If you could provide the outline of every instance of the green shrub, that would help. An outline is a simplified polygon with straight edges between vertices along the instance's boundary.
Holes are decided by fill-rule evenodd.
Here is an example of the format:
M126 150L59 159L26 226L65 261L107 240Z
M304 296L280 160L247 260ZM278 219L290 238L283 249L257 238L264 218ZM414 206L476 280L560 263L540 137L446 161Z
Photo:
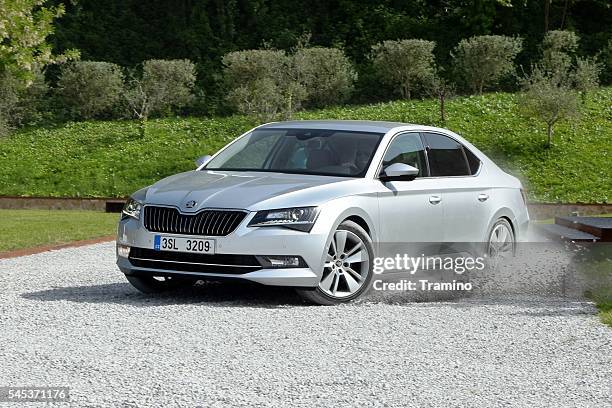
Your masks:
M573 64L580 37L573 32L560 30L553 30L546 33L542 43L543 56L542 63L543 69L549 72L557 72L567 74Z
M292 59L284 51L264 49L265 50L247 50L228 53L223 57L224 77L229 90L227 96L227 100L238 113L254 116L263 121L267 121L276 117L279 113L283 113L285 117L290 118L293 112L299 109L306 96L306 90L300 82Z
M0 77L0 136L8 134L14 128L26 124L35 124L40 122L41 118L45 115L44 108L45 98L48 91L48 87L43 74L38 68L30 71L30 80L25 82L13 74L5 71Z
M143 63L141 76L132 72L124 97L128 108L128 114L143 121L147 120L150 115L166 116L177 110L185 107L194 101L194 90L196 79L196 72L195 65L187 59L181 60L148 60Z
M602 70L602 65L593 58L578 58L576 61L576 65L572 79L575 87L581 94L584 102L587 98L588 94L599 88L599 77Z
M76 61L62 67L57 86L57 91L64 105L69 109L72 116L83 119L89 119L104 116L108 116L119 101L123 90L123 75L119 66L108 62L90 61Z
M342 104L349 98L353 89L353 84L356 79L356 73L351 63L342 50L334 48L311 47L298 49L293 56L295 68L299 76L299 80L306 89L307 95L306 105L317 107Z
M19 99L17 81L15 77L7 72L2 73L4 74L0 74L0 136L6 136L10 131L12 127L11 121L12 115L18 103Z
M552 73L546 71L542 68L536 65L533 69L531 74L522 79L524 93L519 100L521 111L528 117L537 119L545 123L547 128L547 141L546 146L550 147L552 143L553 127L558 121L578 117L578 111L577 94L570 86L564 74L560 72Z
M387 41L377 44L372 47L373 57L373 64L383 81L399 90L402 98L409 99L414 91L418 89L425 89L434 76L434 61L433 50L435 47L435 42L417 39L408 39L397 41Z
M602 77L602 84L608 84L612 83L612 39L610 39L607 44L604 48L600 53L599 57L603 64Z
M476 36L460 41L453 51L452 55L455 66L459 76L472 91L481 94L485 88L496 86L503 77L514 72L514 59L522 49L522 39L504 36L494 35L487 35L483 36Z

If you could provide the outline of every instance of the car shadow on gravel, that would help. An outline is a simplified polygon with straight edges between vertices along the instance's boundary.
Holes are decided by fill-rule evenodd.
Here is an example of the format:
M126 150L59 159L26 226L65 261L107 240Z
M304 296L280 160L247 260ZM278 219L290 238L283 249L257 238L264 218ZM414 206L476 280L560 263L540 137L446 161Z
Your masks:
M199 303L224 307L250 307L273 308L289 306L304 306L305 304L293 290L287 288L273 287L247 283L206 282L197 284L190 288L159 294L146 295L138 292L128 283L116 283L84 286L60 287L22 294L21 298L38 301L67 301L83 303L108 303L144 307L184 304L195 304Z

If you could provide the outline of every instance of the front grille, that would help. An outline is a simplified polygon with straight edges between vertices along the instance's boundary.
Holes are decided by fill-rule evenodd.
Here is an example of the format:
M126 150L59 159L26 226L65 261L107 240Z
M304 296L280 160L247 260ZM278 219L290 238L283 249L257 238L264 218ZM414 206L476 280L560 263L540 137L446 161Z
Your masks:
M152 232L156 232L191 235L214 236L223 236L227 235L236 229L246 216L246 212L234 210L204 210L194 214L182 214L176 208L153 206L144 206L144 225L146 229Z
M175 252L161 251L135 247L131 247L129 258L131 264L137 267L173 271L178 271L206 273L235 274L241 274L262 269L262 267L255 256L247 255L219 254L199 254Z

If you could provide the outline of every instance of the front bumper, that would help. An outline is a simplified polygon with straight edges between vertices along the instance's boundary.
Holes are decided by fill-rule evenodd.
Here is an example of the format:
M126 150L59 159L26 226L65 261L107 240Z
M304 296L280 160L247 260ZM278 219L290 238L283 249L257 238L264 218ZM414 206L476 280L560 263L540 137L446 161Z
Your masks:
M123 219L119 222L117 244L134 248L129 258L117 256L117 264L122 272L129 275L146 274L158 276L188 276L204 279L241 279L274 286L316 287L320 279L320 274L323 268L324 255L328 233L324 230L314 229L309 233L278 227L269 227L251 228L246 226L252 217L251 213L234 231L226 236L204 237L215 240L218 257L209 262L198 259L184 259L192 254L181 254L180 258L174 258L170 261L158 259L168 252L161 252L162 256L151 259L151 255L160 254L160 251L152 251L155 234L145 229L141 221L130 218ZM281 256L300 256L304 262L298 267L272 268L252 261L255 257L268 255ZM162 234L169 237L175 234ZM193 238L205 238L200 236Z

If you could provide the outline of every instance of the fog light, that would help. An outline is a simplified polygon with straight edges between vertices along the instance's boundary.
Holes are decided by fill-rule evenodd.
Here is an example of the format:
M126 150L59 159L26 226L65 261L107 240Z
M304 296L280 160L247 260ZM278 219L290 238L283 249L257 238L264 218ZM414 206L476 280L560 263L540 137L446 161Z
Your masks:
M263 265L267 267L279 268L282 267L297 267L302 266L301 258L294 256L263 256L259 258Z
M128 258L130 253L130 247L128 246L118 244L117 247L117 254L119 257Z

